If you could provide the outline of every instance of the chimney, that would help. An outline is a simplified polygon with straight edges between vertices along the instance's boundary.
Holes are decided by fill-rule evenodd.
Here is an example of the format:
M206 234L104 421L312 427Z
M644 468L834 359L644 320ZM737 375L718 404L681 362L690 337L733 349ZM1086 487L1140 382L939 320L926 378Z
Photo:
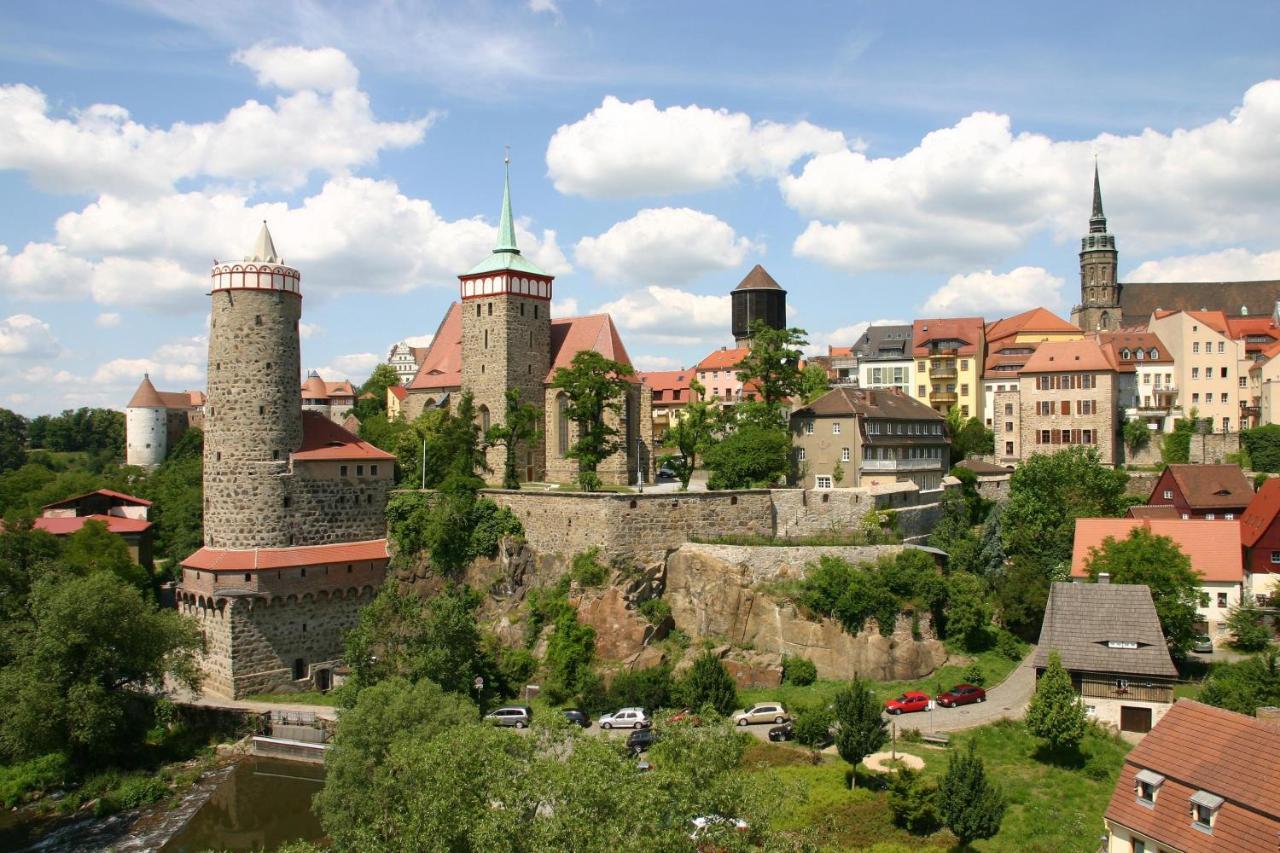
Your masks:
M1111 578L1111 574L1106 572L1102 572L1098 574L1097 583L1101 585L1104 584L1110 584Z
M1280 730L1280 707L1272 706L1261 706L1256 709L1255 714L1256 719L1268 727L1273 729Z

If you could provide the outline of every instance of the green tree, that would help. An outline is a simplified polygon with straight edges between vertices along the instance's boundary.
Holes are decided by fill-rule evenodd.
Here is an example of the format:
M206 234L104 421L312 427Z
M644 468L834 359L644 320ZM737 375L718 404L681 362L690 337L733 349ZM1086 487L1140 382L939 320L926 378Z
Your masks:
M712 707L719 715L726 716L734 711L738 703L736 684L718 657L709 650L696 657L692 666L678 685L676 693L680 701L684 704L694 708Z
M807 340L805 330L796 328L773 329L759 319L751 325L752 342L750 351L738 364L737 378L745 385L749 383L758 389L762 402L771 408L778 408L802 392L802 370L800 366Z
M575 611L567 609L560 614L555 622L555 628L549 639L544 662L548 673L547 686L548 697L554 702L562 702L580 693L586 685L591 674L590 665L594 656L596 633L594 627L579 623Z
M835 743L840 757L851 765L850 780L851 787L856 784L856 766L868 755L878 750L884 743L887 737L887 724L882 715L882 708L867 682L856 677L852 682L837 692L833 699L835 727Z
M360 419L358 434L360 438L387 452L397 453L402 439L412 431L410 424L401 416L394 419L388 418L385 412L377 412ZM408 473L420 475L420 470L415 469ZM402 472L397 477L398 481L406 472Z
M123 412L110 409L83 407L75 410L65 410L56 416L52 416L43 426L42 447L54 451L83 451L92 453L101 452L108 458L118 460L123 457L125 438L125 417Z
M1193 407L1188 418L1175 420L1174 430L1163 437L1161 447L1161 453L1162 461L1167 464L1187 464L1190 460L1190 440L1199 419L1197 410Z
M550 386L564 391L567 398L565 414L576 427L577 437L566 455L578 461L578 485L585 491L595 491L601 486L597 470L599 464L622 448L618 429L610 425L609 420L625 417L624 400L629 391L634 370L630 365L608 359L594 350L582 350L575 355L568 368L557 368Z
M541 418L541 411L531 404L521 404L519 388L509 388L505 393L505 407L503 423L490 426L485 435L487 445L504 448L503 488L517 490L521 487L518 472L519 449L534 439L539 433L538 425Z
M990 636L991 612L986 585L982 578L968 572L952 572L947 581L948 592L945 610L946 637L957 639L967 650L978 650L986 646Z
M902 768L888 779L889 803L896 824L917 835L929 835L938 828L938 787L923 780L918 772L907 768Z
M690 402L678 414L677 418L668 431L666 439L667 444L676 448L679 454L673 466L681 482L681 491L687 491L689 482L699 459L712 446L715 436L715 422L710 403L705 400L705 388L693 378L690 384Z
M1020 556L1013 559L1007 569L997 577L993 583L994 603L1002 625L1018 637L1029 642L1035 642L1039 635L1050 588L1050 579L1041 564L1028 557Z
M1127 419L1122 429L1122 435L1123 443L1128 452L1128 456L1131 460L1135 455L1150 444L1151 430L1147 427L1146 422L1139 419Z
M451 413L441 421L438 439L441 476L436 487L444 493L473 494L484 485L481 474L488 471L479 414L475 408L473 395L468 390L461 395L456 413Z
M1120 584L1142 584L1149 587L1166 641L1174 652L1186 652L1195 641L1200 576L1193 570L1189 559L1169 537L1160 536L1143 527L1134 527L1125 539L1105 538L1100 547L1091 549L1084 567L1092 581L1096 581L1100 574L1108 573L1112 582Z
M388 388L401 384L400 376L390 364L383 363L376 366L369 377L357 390L353 413L362 423L366 418L381 414L385 415Z
M1260 651L1270 645L1271 633L1264 622L1264 615L1252 596L1245 594L1238 605L1230 609L1227 620L1227 626L1232 636L1231 645L1238 650L1252 652Z
M799 396L805 404L813 402L830 390L830 384L826 369L817 363L813 363L805 366L801 371L799 382Z
M968 419L958 418L958 426L952 428L953 421L949 412L948 417L949 431L952 439L951 448L951 457L953 465L971 456L990 455L994 453L994 432L984 426L982 421L975 416ZM956 408L952 407L951 412L957 412Z
M980 543L973 527L971 506L962 493L954 490L949 490L944 494L941 504L941 516L929 539L930 545L946 552L948 556L948 566L951 571L970 571L975 570Z
M1087 723L1084 705L1072 686L1070 676L1062 666L1060 654L1054 649L1050 653L1047 667L1037 682L1036 690L1027 709L1026 724L1031 734L1046 741L1052 751L1077 750L1086 733Z
M791 445L789 436L784 430L763 428L752 425L737 429L712 447L705 455L705 466L712 472L707 484L710 489L768 488L786 477L791 467Z
M0 408L0 474L20 467L26 462L26 453L28 422L22 416L7 409Z
M797 713L794 726L794 735L796 742L810 750L810 758L816 765L820 760L820 751L831 739L831 730L834 720L832 711L824 704L816 704L801 708Z
M1037 559L1050 571L1064 573L1071 557L1076 519L1082 517L1117 517L1125 511L1124 488L1129 475L1101 465L1096 449L1074 446L1052 454L1035 454L1015 470L1010 481L1010 496L1000 520L1005 551L1010 556L1021 554Z
M1205 703L1250 716L1254 715L1260 706L1280 706L1280 650L1269 648L1258 654L1236 663L1220 663L1215 666L1199 697Z
M976 741L971 740L966 751L950 754L947 771L939 786L939 813L945 826L956 836L963 848L976 840L991 838L998 833L1008 802L998 787L987 778L983 762L976 752Z
M81 575L88 575L97 572L107 572L144 593L151 592L150 579L145 569L134 561L123 539L109 532L105 523L91 519L66 540L62 548L61 563Z
M7 698L6 713L0 721L0 753L11 760L28 759L54 752L66 752L87 762L118 758L135 750L152 724L157 693L167 676L194 688L200 682L195 657L201 642L196 627L173 610L161 610L140 592L108 571L96 571L83 576L50 568L32 586L28 608L29 620L11 649L13 659L0 670L0 688Z
M974 570L985 577L993 577L1003 572L1006 566L1007 558L1004 547L1001 527L1004 503L997 503L991 508L981 526L978 549L974 563Z
M141 485L139 493L153 502L150 515L155 530L154 551L157 558L167 560L175 573L180 570L180 564L203 545L203 483L202 479L203 433L198 429L188 429L170 451L166 458Z
M1252 464L1253 470L1261 472L1280 472L1280 425L1268 424L1251 429L1242 431L1241 436L1242 442Z

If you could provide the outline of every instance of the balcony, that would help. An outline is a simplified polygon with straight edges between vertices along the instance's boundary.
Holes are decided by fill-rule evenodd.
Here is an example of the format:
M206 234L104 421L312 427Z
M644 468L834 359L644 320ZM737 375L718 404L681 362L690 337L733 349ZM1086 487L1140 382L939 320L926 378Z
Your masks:
M929 394L930 403L956 404L958 400L958 394L954 391L934 391Z
M948 364L943 364L931 365L929 372L929 377L941 379L948 378L954 379L957 375L957 369L954 363Z
M860 469L865 472L876 471L914 471L942 469L942 459L862 459Z
M928 354L931 356L956 356L959 352L958 347L931 347L928 348Z

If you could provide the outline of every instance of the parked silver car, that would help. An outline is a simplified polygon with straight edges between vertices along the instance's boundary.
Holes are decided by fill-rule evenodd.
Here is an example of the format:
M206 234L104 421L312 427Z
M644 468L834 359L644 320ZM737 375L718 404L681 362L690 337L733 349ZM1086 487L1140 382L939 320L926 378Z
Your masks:
M735 712L732 717L736 725L741 726L759 723L772 723L779 726L792 718L782 704L777 702L763 702L755 705L748 709Z
M602 729L624 728L639 729L651 727L652 722L643 708L631 707L622 709L611 714L605 714L597 721Z
M498 726L513 727L520 729L528 727L531 723L532 709L526 706L506 706L494 710L484 716L484 720Z

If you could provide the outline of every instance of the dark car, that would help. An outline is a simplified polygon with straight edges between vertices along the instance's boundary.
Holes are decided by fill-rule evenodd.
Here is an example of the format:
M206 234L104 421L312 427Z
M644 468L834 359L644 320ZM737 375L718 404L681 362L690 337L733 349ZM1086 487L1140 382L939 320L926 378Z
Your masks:
M986 694L983 688L968 684L960 684L937 696L937 704L942 707L954 707L962 705L985 702Z
M580 709L564 709L562 712L567 720L586 729L591 726L591 721L588 715Z
M768 740L775 742L791 741L794 737L794 722L788 722L781 725L775 726L769 729L768 734Z
M651 729L640 729L630 733L627 739L626 744L627 748L634 754L639 754L648 750L651 745L658 739L657 733Z

